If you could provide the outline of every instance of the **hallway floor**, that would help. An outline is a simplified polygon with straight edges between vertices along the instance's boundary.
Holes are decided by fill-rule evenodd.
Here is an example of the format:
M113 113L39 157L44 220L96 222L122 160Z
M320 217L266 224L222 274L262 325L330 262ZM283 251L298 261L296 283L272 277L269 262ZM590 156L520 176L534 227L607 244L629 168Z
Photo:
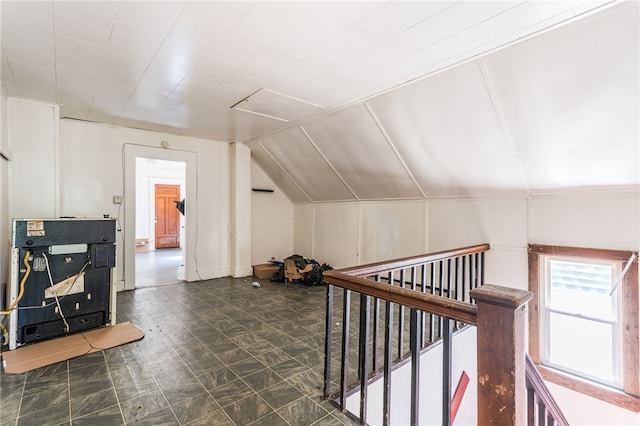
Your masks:
M241 279L225 278L194 283L171 284L118 293L117 308L118 322L130 321L147 334L141 341L84 356L19 375L0 374L0 425L119 425L123 424L174 425L347 425L352 422L326 401L322 401L325 288L277 283L261 280L261 288L253 288L251 277Z
M135 258L135 263L136 275L135 282L136 288L155 286L170 284L181 282L177 277L177 272L178 268L182 263L182 254L180 248L168 248L162 249L151 250L147 252L136 253Z

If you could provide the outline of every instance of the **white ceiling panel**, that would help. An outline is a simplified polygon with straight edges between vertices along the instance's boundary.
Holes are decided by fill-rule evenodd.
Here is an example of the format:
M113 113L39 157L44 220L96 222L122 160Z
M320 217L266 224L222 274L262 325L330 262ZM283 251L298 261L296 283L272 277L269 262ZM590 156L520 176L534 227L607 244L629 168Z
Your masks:
M385 6L385 2L379 1L351 1L335 2L330 1L326 2L313 2L309 11L298 20L298 23L312 31L331 35L339 33L353 27L370 16L377 10Z
M53 21L53 2L22 1L2 1L0 4L2 11L3 18L8 11L19 12L17 13L48 21Z
M194 11L202 16L206 16L210 20L214 22L216 26L222 27L227 29L232 27L238 20L246 14L247 10L253 6L253 3L248 1L191 1L187 3L185 11Z
M521 189L525 187L517 160L512 153L496 115L477 63L470 63L404 88L373 99L369 103L380 122L423 190L428 195L462 195L469 192L478 193Z
M19 3L16 8L11 8L5 7L5 3L10 3L13 7L15 2L2 2L2 15L1 17L2 31L16 32L24 34L29 38L44 39L51 39L53 30L53 14L50 5L46 13L28 14ZM21 2L25 4L30 2Z
M294 127L279 133L276 138L270 137L261 138L262 145L274 158L278 159L278 163L294 180L304 191L312 201L341 200L350 200L355 199L353 194L305 135L301 129Z
M455 2L447 1L400 2L396 1L387 3L383 8L379 9L367 18L356 25L355 29L360 32L367 35L388 39L412 27L446 9L455 5Z
M66 69L68 69L70 75L71 74L76 71L80 71L94 76L98 80L102 67L102 62L96 62L80 56L56 52L56 67L60 70L65 70L63 74L67 74Z
M75 55L94 62L103 62L104 57L107 50L103 47L98 46L83 42L84 41L66 37L59 35L55 35L55 44L56 54L59 53Z
M27 98L43 100L49 102L57 102L57 95L55 73L52 69L36 67L28 65L21 65L18 72L13 73L16 85L21 96Z
M87 43L101 47L106 47L111 33L111 28L107 28L95 26L88 23L71 18L64 15L55 15L55 34L58 35L80 40Z
M117 21L150 33L158 35L163 35L167 33L175 23L182 12L187 2L183 1L121 1L118 6L118 10Z
M598 17L577 23L563 31L558 31L497 53L487 58L485 62L500 105L532 188L547 188L638 183L640 178L638 142L640 138L638 119L639 68L638 64L639 40L638 19L639 3L629 2Z
M313 121L303 126L313 141L359 199L416 198L422 195L404 166L381 132L367 109L361 104Z
M419 50L458 33L515 6L514 2L486 2L459 2L452 6L412 27L392 38L396 43L404 45L413 50Z
M9 65L3 48L1 54L1 60L2 72L0 73L2 86L2 94L5 94L4 90L14 93L19 93L19 92L14 79L13 74Z
M122 45L126 45L132 48L155 53L168 33L155 32L157 33L151 33L143 30L137 27L120 22L115 22L110 37L110 42L114 42Z
M55 53L53 43L48 41L44 42L40 42L39 40L34 39L28 43L29 49L18 48L11 45L6 45L2 47L5 52L9 61L13 64L15 64L14 68L19 71L20 67L19 64L20 64L53 70L55 69Z
M523 3L487 20L477 25L477 27L484 36L490 40L495 40L503 37L527 27L534 25L540 22L540 18L536 14L530 3Z
M118 11L117 3L111 2L89 1L64 1L53 3L55 15L63 15L78 21L82 21L97 27L105 28L110 30Z

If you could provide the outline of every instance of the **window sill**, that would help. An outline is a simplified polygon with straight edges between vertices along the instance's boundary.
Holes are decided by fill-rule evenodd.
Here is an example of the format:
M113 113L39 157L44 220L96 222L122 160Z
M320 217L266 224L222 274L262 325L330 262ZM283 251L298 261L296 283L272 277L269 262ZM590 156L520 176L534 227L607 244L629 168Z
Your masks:
M640 397L634 396L626 393L620 390L609 387L586 380L554 369L538 364L536 365L544 380L566 388L631 411L640 413Z

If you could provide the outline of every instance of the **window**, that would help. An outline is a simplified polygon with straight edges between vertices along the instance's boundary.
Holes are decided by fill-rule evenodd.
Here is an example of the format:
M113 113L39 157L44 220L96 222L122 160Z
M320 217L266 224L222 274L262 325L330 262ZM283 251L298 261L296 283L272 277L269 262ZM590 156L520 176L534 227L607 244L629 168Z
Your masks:
M619 291L609 294L619 274L617 262L600 262L593 260L584 261L552 256L543 256L544 284L541 288L545 302L542 307L543 313L541 320L544 328L542 363L579 376L618 388L622 385L620 370L622 349L621 340L621 319L618 307Z
M532 358L539 366L545 379L629 409L640 411L639 358L638 297L638 261L636 256L627 268L632 252L537 245L529 245L529 289L534 294L529 313L529 351Z

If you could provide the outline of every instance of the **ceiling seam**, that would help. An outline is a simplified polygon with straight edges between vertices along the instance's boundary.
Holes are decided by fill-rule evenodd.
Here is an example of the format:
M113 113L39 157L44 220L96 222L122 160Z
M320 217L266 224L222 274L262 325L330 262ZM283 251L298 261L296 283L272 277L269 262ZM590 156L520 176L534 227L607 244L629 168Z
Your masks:
M20 93L20 88L19 88L10 62L8 56L7 56L5 51L4 46L1 46L2 50L2 54L9 69L9 74L14 87L17 92L19 97L22 98L22 96Z
M356 200L360 201L360 199L355 192L341 175L329 160L320 149L312 138L307 132L302 125L298 126L305 136L327 163L330 167L343 183L352 194Z
M423 190L417 181L415 177L406 163L399 152L396 148L391 138L386 131L382 124L379 120L377 116L368 102L365 102L364 105L377 127L403 167L424 199L427 199L426 193Z
M94 109L94 102L97 89L100 84L100 80L102 77L105 61L107 57L107 53L113 32L115 26L120 12L120 5L119 2L117 7L115 16L109 32L109 36L107 44L105 48L105 54L102 59L101 67L100 68L99 79L96 85L92 94L91 101L88 109L87 116L88 122Z
M485 61L479 60L477 62L479 70L493 109L505 139L506 144L514 159L517 161L519 172L525 192L530 191L530 186L525 173L524 167L515 142L511 133L505 116L500 104L496 90L489 75L489 71L487 70Z
M313 203L313 201L309 195L304 191L296 181L287 171L275 158L269 151L262 143L259 139L255 141L264 151L271 159L280 169L291 181L302 193L307 199L309 202Z
M53 31L53 49L54 59L53 57L54 65L54 77L56 86L55 103L60 105L59 87L58 76L57 54L56 49L56 31L55 8L55 4L52 0L51 17L51 23Z
M122 112L129 103L132 97L136 91L144 77L147 73L152 64L158 55L158 53L162 47L165 43L171 32L180 18L184 12L185 8L187 7L187 3L185 3L182 9L174 21L170 29L166 33L162 41L156 50L137 82L134 88L128 97L117 116L118 121ZM137 119L127 119L130 121L144 121ZM120 5L119 3L117 15L120 11Z

